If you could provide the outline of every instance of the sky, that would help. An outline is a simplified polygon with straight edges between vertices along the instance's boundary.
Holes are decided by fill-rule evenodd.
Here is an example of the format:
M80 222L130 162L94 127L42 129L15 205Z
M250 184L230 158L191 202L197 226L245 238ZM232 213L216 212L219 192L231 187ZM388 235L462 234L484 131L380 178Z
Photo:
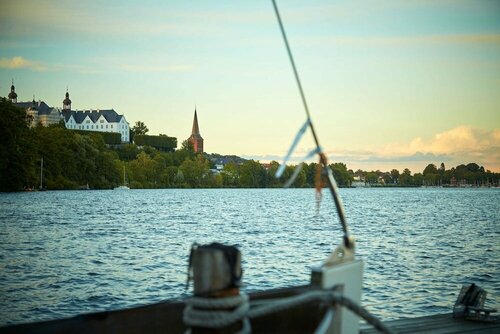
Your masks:
M142 120L152 133L177 137L179 143L190 136L195 106L205 150L210 153L232 154L265 162L282 159L306 117L270 1L43 1L2 1L0 15L0 96L8 95L13 77L19 101L31 101L34 95L51 106L60 107L68 87L73 109L114 109L132 124ZM349 169L377 170L408 169L420 173L428 163L443 164L448 168L464 163L475 162L493 171L500 172L500 1L423 0L417 1L303 1L278 2L320 143L331 161L346 163ZM291 161L298 161L314 147L311 134L306 132Z

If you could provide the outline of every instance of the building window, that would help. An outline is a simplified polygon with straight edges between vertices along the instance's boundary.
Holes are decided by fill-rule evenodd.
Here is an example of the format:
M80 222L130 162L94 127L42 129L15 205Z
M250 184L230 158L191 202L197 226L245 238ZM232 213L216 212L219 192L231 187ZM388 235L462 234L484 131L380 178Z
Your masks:
M90 123L90 120L86 120L86 123Z
M104 123L104 120L100 120L100 123Z
M101 125L101 129L103 129L103 125Z
M111 124L111 128L113 128L113 124Z
M89 126L87 124L87 129L89 129Z
M106 123L106 128L108 128L108 125Z

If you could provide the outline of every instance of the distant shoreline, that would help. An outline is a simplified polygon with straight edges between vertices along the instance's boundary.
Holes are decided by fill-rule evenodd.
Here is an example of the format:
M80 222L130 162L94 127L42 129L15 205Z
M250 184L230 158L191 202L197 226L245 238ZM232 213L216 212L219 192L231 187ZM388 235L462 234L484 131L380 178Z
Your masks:
M410 185L406 185L402 186L398 185L368 185L364 186L341 186L338 188L347 189L365 189L396 188L400 189L415 188L425 188L440 189L444 188L449 189L500 189L500 187L494 186L432 186ZM289 187L291 188L276 187L207 187L189 188L177 187L173 187L171 188L132 188L129 190L195 190L200 189L207 190L211 189L216 190L229 189L227 190L246 189L316 189L313 187ZM1 193L16 193L31 192L35 193L42 192L67 191L113 191L113 188L87 189L72 189L68 188L66 189L44 189L43 191L35 190L22 190L11 192L0 192ZM329 189L325 187L323 190Z

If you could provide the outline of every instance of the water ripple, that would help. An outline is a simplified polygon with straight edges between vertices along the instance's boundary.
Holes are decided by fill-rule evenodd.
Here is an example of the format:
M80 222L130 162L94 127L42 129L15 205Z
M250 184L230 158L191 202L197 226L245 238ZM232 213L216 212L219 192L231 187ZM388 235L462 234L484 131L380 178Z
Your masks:
M186 296L184 289L189 249L193 242L204 243L215 241L239 245L243 255L244 289L248 292L308 283L310 267L323 261L341 239L341 233L334 208L326 195L320 211L316 212L313 189L215 189L210 190L136 190L128 192L101 191L81 192L73 191L0 194L0 325L66 317L81 313L135 306ZM428 189L341 189L351 231L357 241L357 255L365 260L363 302L370 311L386 319L405 316L412 317L450 311L461 284L475 282L488 290L489 307L500 308L500 223L500 191L496 189Z

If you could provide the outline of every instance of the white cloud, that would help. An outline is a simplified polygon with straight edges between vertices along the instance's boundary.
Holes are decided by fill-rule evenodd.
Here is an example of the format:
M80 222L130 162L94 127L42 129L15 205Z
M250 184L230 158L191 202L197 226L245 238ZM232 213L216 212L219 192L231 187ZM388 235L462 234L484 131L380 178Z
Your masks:
M17 69L23 69L23 68L32 70L37 71L45 71L48 69L47 66L39 62L27 60L21 56L14 56L16 57L8 58L0 58L0 68Z
M454 128L437 134L429 139L424 139L420 137L416 137L409 144L390 144L383 148L382 152L389 155L394 154L412 154L418 152L437 154L476 154L494 148L500 148L500 129L495 129L491 131L477 129L467 126L459 126Z
M125 64L120 65L115 65L116 68L122 70L129 72L188 72L193 71L195 67L191 65L178 65L164 66L160 65L156 66L154 65L145 65Z
M362 168L396 168L409 167L413 170L422 170L428 163L435 163L446 162L448 167L464 163L474 162L482 165L487 169L500 171L500 129L486 130L473 128L469 126L459 126L434 135L430 138L417 137L406 143L392 143L372 150L338 149L325 152L331 162L343 162L349 166L358 166ZM246 158L268 161L272 160L281 161L283 156L277 155L253 155ZM298 149L291 158L290 163L297 163L305 155ZM309 161L318 160L314 158Z

